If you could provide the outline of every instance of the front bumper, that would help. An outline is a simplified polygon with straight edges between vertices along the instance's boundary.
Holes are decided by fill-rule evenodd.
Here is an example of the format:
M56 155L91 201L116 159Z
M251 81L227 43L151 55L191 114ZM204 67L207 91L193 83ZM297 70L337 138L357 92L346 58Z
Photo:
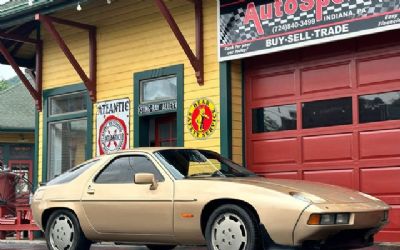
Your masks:
M375 203L354 203L350 204L315 204L308 207L301 215L298 222L295 227L293 234L293 244L298 246L313 243L311 244L327 245L331 246L338 245L338 247L354 247L351 245L363 246L367 246L373 243L373 235L377 233L382 227L388 223L387 219L383 213L389 209L389 206L379 205ZM342 212L349 212L351 215L349 224L343 225L308 225L308 220L311 214L316 213L340 213Z

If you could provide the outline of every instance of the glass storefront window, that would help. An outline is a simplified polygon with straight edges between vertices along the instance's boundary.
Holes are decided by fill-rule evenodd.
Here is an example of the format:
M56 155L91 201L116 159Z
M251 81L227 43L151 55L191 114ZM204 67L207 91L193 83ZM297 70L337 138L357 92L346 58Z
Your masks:
M364 123L381 121L394 120L400 120L400 90L395 92L391 92L374 94L359 96L359 122Z
M326 127L331 126L352 124L352 97L344 97L344 98L316 101L304 103L302 105L302 124L303 128L309 128Z
M296 122L297 120L296 115L297 117L296 104L289 104L291 105L286 105L270 107L261 108L253 109L252 114L253 129L253 133L257 133L277 131L290 130L295 130L297 127Z
M85 160L86 137L87 127L87 119L80 119L78 120L73 120L49 123L48 140L49 142L48 147L49 153L48 166L49 164L48 173L48 178L51 179L72 168Z
M69 94L54 96L55 97L50 97L49 106L49 112L50 116L71 113L86 111L87 109L85 94L84 92L78 92L76 93Z
M167 100L172 100L177 98L177 76L170 76L168 77L158 78L149 80L145 80L140 82L140 90L141 88L140 99L141 103L154 102L162 101Z

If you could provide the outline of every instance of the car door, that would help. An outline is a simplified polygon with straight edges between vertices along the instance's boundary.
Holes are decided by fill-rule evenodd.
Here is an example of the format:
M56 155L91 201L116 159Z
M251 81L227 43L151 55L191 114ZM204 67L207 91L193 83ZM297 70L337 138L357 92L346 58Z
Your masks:
M109 164L104 167L97 176L88 182L82 196L82 204L87 217L96 232L101 233L143 235L173 235L173 182L163 170L158 168L149 155L143 154L135 154L133 155L124 155L118 156L112 159ZM150 185L134 184L134 173L153 173L158 182L158 187L154 190L150 190Z

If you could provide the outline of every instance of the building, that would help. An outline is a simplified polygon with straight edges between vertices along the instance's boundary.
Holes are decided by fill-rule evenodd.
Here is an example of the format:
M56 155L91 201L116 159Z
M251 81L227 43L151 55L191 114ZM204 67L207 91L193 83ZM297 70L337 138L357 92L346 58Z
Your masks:
M35 111L34 103L25 87L21 84L17 84L5 90L0 92L0 159L3 163L6 169L23 174L31 183L33 180L34 152Z
M356 189L377 196L392 205L391 223L377 238L386 241L398 241L400 234L400 151L397 144L400 138L399 104L400 76L397 67L400 61L398 1L297 1L229 1L221 0L189 1L185 0L163 1L122 0L94 1L8 1L1 6L3 10L0 36L4 41L0 46L3 56L0 60L33 69L36 80L33 88L28 78L23 81L36 101L38 111L36 182L44 182L92 156L128 147L170 145L206 148L216 150L266 177L301 179L326 182Z

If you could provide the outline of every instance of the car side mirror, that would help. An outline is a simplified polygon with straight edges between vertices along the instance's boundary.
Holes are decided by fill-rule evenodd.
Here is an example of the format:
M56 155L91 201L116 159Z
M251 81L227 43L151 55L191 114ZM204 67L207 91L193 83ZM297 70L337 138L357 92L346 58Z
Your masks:
M136 173L134 176L134 182L137 184L150 184L150 190L156 190L158 186L158 183L156 179L155 178L154 174L150 173Z

